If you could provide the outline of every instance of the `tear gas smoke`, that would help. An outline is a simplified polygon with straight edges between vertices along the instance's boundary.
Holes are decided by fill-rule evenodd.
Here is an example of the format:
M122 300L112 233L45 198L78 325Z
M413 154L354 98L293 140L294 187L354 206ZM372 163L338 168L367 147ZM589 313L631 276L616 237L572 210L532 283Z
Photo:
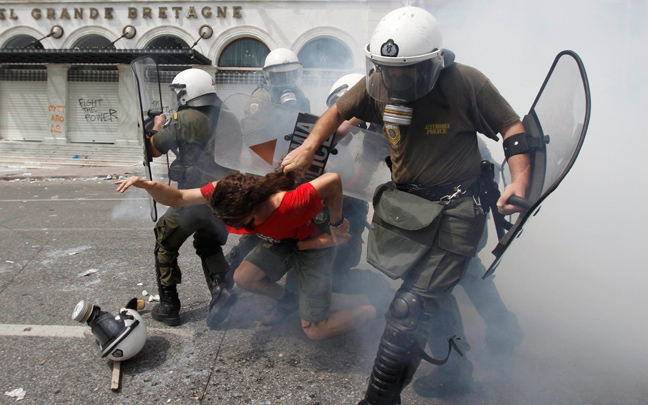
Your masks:
M585 64L592 92L592 116L585 142L577 161L561 185L543 204L539 215L529 220L524 233L511 247L497 270L497 283L504 301L517 316L526 334L525 343L520 349L525 357L530 354L550 365L542 379L563 378L575 386L574 391L589 391L580 401L634 402L646 394L645 381L648 376L644 367L648 360L647 337L648 299L644 291L648 281L639 253L647 241L644 228L648 224L647 215L637 202L642 200L643 158L648 142L641 134L640 117L648 107L645 93L648 76L645 26L648 19L646 3L641 1L570 1L519 2L503 0L486 2L468 1L418 4L438 17L444 37L444 46L456 53L458 62L473 66L484 72L521 116L527 113L556 54L565 48L577 52ZM501 144L489 142L493 156L502 157ZM489 264L493 259L486 248L481 257Z

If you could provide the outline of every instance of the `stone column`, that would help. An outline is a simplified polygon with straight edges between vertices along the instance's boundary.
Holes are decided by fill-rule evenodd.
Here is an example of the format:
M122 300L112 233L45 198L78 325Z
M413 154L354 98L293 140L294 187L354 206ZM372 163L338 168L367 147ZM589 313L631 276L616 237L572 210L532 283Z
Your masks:
M67 78L69 67L67 64L46 64L48 77L47 82L48 108L48 123L49 131L47 131L43 141L50 143L59 143L64 144L68 142L67 135L68 83Z

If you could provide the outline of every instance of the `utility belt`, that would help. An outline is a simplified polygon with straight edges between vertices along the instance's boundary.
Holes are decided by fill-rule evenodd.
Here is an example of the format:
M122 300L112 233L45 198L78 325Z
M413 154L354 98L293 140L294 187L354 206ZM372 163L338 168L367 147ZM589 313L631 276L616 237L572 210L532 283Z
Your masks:
M456 181L430 187L426 187L415 184L396 184L397 189L426 199L432 201L448 202L456 198L479 196L480 192L478 177L475 176Z
M424 187L413 184L395 184L391 182L378 186L373 197L374 213L367 244L367 261L392 279L401 278L414 267L429 249L436 243L441 249L470 258L475 255L479 241L483 232L484 220L477 220L480 214L484 216L488 208L482 204L483 196L488 195L490 201L496 201L493 185L497 191L497 186L493 179L491 163L486 161L489 166L482 165L482 174L431 187ZM453 210L451 215L444 215L447 210ZM445 217L445 222L442 228L440 219Z

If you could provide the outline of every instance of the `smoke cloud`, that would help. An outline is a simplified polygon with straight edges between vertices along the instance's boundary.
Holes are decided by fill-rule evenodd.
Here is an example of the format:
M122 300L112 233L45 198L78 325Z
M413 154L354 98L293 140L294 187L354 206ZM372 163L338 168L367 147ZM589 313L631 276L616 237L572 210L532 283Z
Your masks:
M514 242L498 268L496 281L505 302L517 316L526 334L525 349L542 357L557 359L555 366L574 371L566 377L576 381L591 375L594 389L609 393L618 380L635 389L614 394L616 403L635 402L646 389L648 353L645 343L648 339L648 298L645 292L648 279L640 252L648 243L645 230L648 215L641 205L644 195L644 155L648 145L640 120L648 109L646 95L648 72L645 28L648 18L646 3L642 1L557 1L527 2L498 0L488 1L417 2L438 18L444 37L444 46L456 53L458 62L473 66L485 73L521 116L527 113L557 53L568 48L580 54L587 71L592 92L592 116L583 148L574 166L560 186L543 204L539 214L528 221L522 236ZM501 144L488 143L494 156L502 158ZM489 264L493 259L486 248L480 256ZM493 236L488 246L495 247Z

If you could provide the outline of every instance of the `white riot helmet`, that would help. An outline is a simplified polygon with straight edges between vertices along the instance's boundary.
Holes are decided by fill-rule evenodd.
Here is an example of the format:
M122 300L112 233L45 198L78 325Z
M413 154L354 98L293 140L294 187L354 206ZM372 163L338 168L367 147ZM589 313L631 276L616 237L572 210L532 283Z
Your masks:
M192 68L183 71L177 74L170 85L169 104L169 110L174 113L180 107L186 105L190 107L215 106L219 106L221 102L216 93L216 88L215 81L209 73L203 70Z
M101 354L101 358L107 358L114 361L123 361L132 358L142 349L145 343L147 331L146 326L141 316L136 309L137 301L135 298L133 305L133 300L115 316L110 313L102 311L99 306L90 304L83 299L76 305L71 318L81 323L86 322L90 327L92 334Z
M285 48L279 48L272 51L267 55L263 69L263 73L267 86L272 87L295 87L301 85L302 73L302 66L294 52Z
M437 21L432 14L423 9L415 7L402 7L387 14L377 25L365 50L367 61L367 91L374 99L393 104L406 103L422 97L432 89L444 65L442 45L442 37Z
M329 108L337 101L337 99L343 95L359 81L365 76L362 74L357 73L353 73L344 76L337 80L330 89L328 99L327 97L326 103Z

